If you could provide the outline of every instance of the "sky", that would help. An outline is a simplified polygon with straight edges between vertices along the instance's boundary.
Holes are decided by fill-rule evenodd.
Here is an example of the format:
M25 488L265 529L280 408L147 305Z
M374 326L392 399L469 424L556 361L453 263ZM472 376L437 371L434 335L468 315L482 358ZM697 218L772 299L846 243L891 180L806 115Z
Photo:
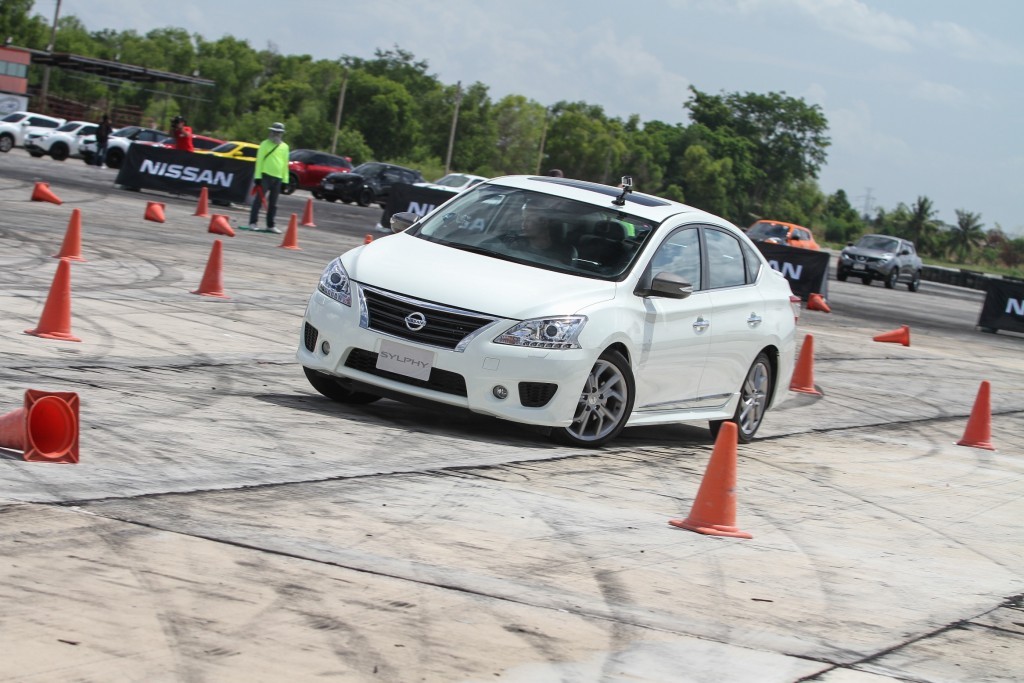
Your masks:
M388 0L380 2L228 0L62 0L61 16L76 15L90 31L131 29L143 34L155 28L176 27L212 41L229 34L257 48L332 60L347 55L372 59L376 50L398 47L429 63L428 71L445 84L482 82L494 101L514 93L547 105L565 100L600 105L608 116L688 124L685 107L691 85L707 94L781 92L820 107L828 121L831 144L818 180L823 192L843 189L858 211L890 210L924 196L932 200L940 220L955 224L957 208L979 214L986 230L998 226L1011 235L1024 236L1024 42L1018 36L1024 24L1024 3L1017 0L786 0L515 0L503 2L479 0ZM36 0L33 11L52 21L57 0Z

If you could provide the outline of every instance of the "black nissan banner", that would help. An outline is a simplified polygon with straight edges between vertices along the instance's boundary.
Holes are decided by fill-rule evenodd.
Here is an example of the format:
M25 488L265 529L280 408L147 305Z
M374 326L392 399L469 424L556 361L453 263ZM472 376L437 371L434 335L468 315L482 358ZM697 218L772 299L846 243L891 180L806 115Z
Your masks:
M149 145L132 144L118 172L116 183L126 187L152 189L172 193L198 196L204 186L208 189L209 199L213 201L247 203L255 169L254 162L216 156L211 154L198 154Z
M989 282L986 296L977 326L994 330L1005 330L1024 333L1024 282L1009 280L1000 280L992 278Z
M393 185L382 217L380 222L383 227L390 228L390 218L394 213L405 212L411 212L420 216L424 216L438 206L455 196L453 192L401 183Z
M829 275L830 253L823 251L805 249L762 242L754 243L766 258L773 269L780 272L789 282L793 293L806 301L811 293L817 293L827 300Z

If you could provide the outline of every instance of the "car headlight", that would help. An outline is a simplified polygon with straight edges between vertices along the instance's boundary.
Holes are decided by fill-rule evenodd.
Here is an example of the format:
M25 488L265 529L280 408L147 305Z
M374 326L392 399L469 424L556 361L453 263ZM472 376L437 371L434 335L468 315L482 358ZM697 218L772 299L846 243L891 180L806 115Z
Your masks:
M562 350L581 348L577 340L587 320L586 316L563 316L565 317L541 318L522 321L494 339L494 343L524 347Z
M351 286L349 277L340 260L336 258L325 268L321 275L318 287L318 291L335 300L347 306L351 306Z
M841 260L850 260L851 258L849 254L845 252L841 252L840 257Z

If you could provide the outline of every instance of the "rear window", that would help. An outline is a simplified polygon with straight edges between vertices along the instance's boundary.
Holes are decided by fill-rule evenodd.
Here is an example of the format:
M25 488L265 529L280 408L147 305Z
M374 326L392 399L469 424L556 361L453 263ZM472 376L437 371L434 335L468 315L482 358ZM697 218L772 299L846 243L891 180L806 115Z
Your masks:
M762 221L751 226L747 232L748 237L753 240L762 240L770 238L777 238L786 239L788 236L788 227L776 223L766 222Z

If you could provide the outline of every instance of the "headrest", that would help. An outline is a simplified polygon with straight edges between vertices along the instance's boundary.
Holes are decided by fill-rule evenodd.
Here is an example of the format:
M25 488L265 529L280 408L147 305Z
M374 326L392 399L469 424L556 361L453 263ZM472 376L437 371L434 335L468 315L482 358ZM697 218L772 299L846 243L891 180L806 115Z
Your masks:
M594 235L611 240L624 240L627 236L626 229L620 222L614 221L598 221L594 227Z

